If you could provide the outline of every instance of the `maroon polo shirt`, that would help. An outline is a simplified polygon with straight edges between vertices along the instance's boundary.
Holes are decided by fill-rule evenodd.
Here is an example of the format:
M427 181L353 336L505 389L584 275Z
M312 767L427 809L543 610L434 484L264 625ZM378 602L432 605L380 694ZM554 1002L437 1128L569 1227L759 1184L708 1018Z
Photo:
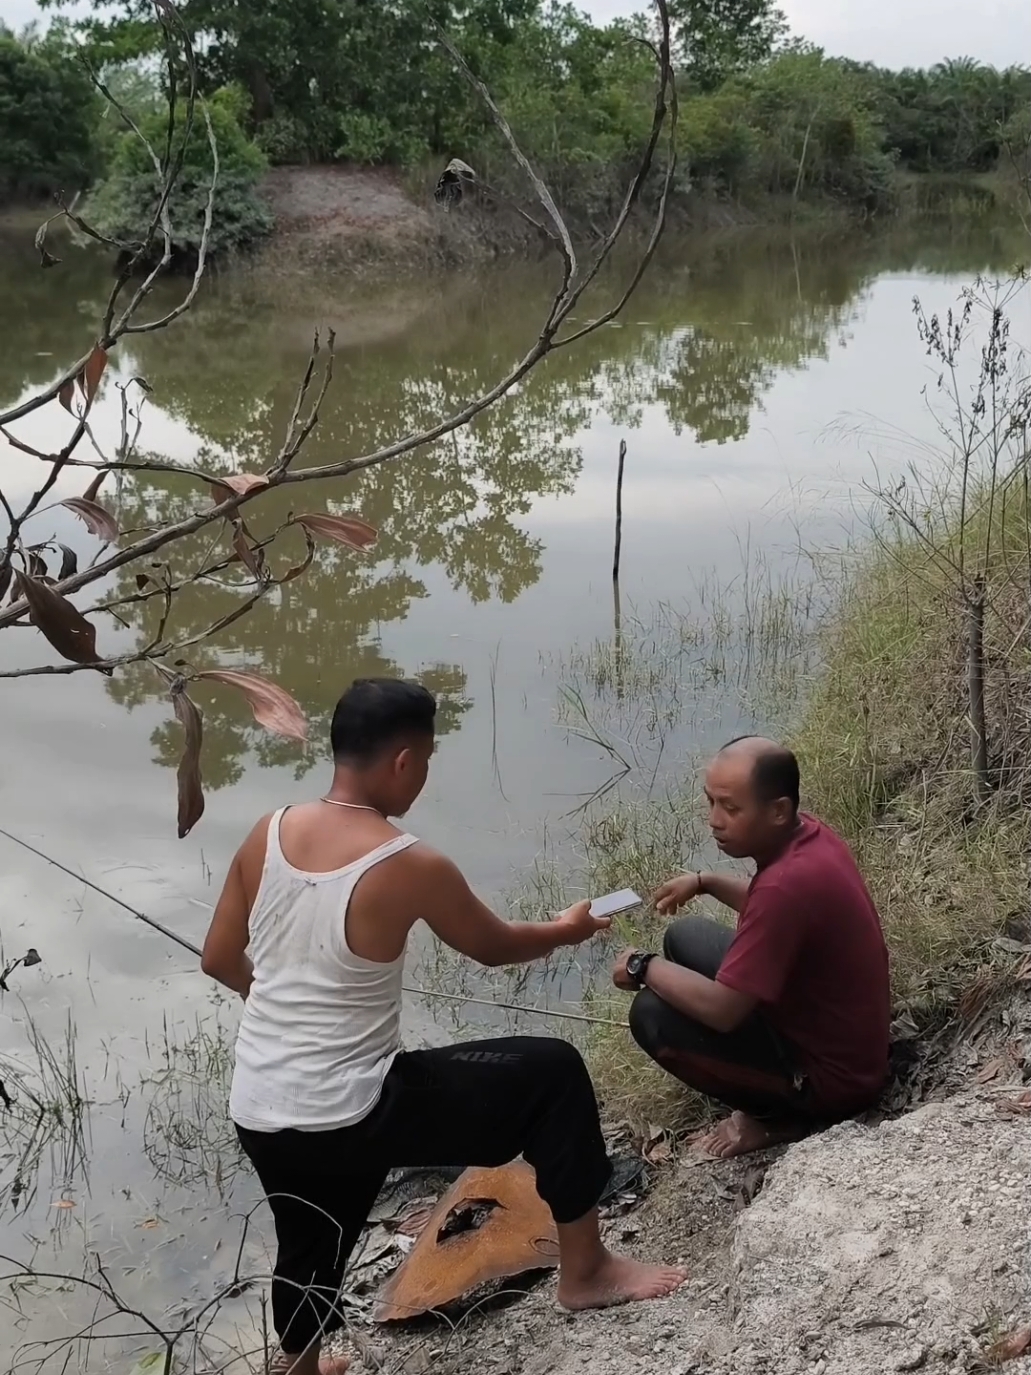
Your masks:
M817 1106L834 1112L857 1111L873 1103L887 1079L890 1017L889 962L879 916L847 845L832 829L809 815L800 814L800 827L784 851L753 877L732 943L718 973L717 982L758 999L768 1020L797 1050Z

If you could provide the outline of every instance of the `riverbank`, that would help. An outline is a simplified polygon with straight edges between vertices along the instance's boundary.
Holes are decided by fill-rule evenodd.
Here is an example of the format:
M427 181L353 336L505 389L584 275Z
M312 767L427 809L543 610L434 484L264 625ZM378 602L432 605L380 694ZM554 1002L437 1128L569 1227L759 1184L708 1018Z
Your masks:
M1031 1073L1031 1035L1013 1041L1007 1007L1031 988L1028 855L1031 850L1031 649L1031 533L1024 417L1031 392L1031 367L1009 321L1023 328L1027 288L1019 277L964 292L949 316L918 316L918 337L944 381L928 397L939 440L907 450L906 436L870 433L871 446L895 445L893 482L860 492L862 541L831 558L810 550L804 570L784 577L746 569L740 595L704 588L693 613L664 606L626 618L613 636L576 649L564 661L563 713L568 728L608 753L618 782L584 810L579 867L573 875L552 872L520 896L527 913L558 907L574 895L630 887L647 894L677 865L690 869L714 862L696 795L701 756L659 768L668 743L691 710L705 716L711 695L739 704L741 728L775 732L794 746L802 763L803 803L848 840L877 903L891 953L898 1077L884 1104L890 1112L963 1083L962 1062L1000 1059ZM708 1108L648 1063L620 1026L592 1026L584 1045L609 1114L643 1131L694 1126ZM586 993L589 1013L619 1023L626 1018L626 1000L595 986ZM620 935L626 942L655 949L662 923L636 916Z
M539 210L531 201L498 199L487 192L468 191L450 211L435 203L433 192L440 169L428 165L403 173L393 169L338 166L278 167L270 170L260 187L276 218L272 238L255 252L254 264L280 272L305 271L321 263L359 278L467 269L513 255L542 257L551 251L550 243L525 218ZM1013 202L1012 187L1003 176L941 178L898 174L892 206L874 216L853 205L825 196L795 200L788 196L728 197L699 186L674 192L667 207L667 237L702 236L760 229L841 230L931 216L953 221L998 217ZM587 244L600 238L610 223L575 210L568 216L572 234ZM629 241L651 232L655 214L646 197L628 224L626 236Z
M409 171L341 165L278 166L267 171L258 190L272 213L274 229L252 252L213 264L220 276L235 271L308 276L323 269L364 283L472 270L499 259L543 257L551 245L525 218L534 205L505 201L474 191L449 211L435 202L433 192L439 170L428 165ZM892 208L873 216L830 197L795 199L769 195L740 199L717 195L701 186L673 194L667 212L666 239L700 239L738 232L857 232L864 228L940 218L953 232L957 222L1006 219L1013 202L1013 189L1004 176L935 177L898 174ZM0 232L33 234L51 210L49 203L0 205ZM599 238L609 225L575 213L570 218L571 231L587 245ZM654 211L639 207L627 225L628 242L651 230Z

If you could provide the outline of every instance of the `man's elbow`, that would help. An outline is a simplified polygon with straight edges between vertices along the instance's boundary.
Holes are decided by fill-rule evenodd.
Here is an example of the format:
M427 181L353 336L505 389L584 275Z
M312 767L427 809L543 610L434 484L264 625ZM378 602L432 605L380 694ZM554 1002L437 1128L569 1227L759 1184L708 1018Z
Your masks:
M722 1034L730 1034L738 1030L745 1022L754 1010L754 1005L749 1001L734 998L727 1000L722 1000L714 1007L710 1023L714 1030Z
M495 949L489 949L481 952L475 961L485 968L499 968L514 963L511 952Z
M207 976L221 982L225 971L225 963L216 952L209 952L206 948L201 955L201 971Z

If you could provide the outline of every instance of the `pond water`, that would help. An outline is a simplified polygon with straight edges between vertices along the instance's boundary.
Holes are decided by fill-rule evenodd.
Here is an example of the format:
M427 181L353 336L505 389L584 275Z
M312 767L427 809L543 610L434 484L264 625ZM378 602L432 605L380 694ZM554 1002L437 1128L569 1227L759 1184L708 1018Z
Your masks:
M429 786L409 825L453 857L483 894L497 899L575 856L580 807L613 778L613 745L637 759L633 739L597 735L568 693L571 657L613 638L612 548L617 451L627 440L620 591L623 624L645 627L658 604L675 614L712 603L746 609L757 591L848 540L868 485L934 433L923 389L933 381L913 323L913 299L943 311L978 273L1005 272L1026 248L1018 229L935 220L873 232L729 236L722 240L669 242L620 322L557 356L468 430L352 481L310 484L268 497L251 526L267 534L292 510L357 511L381 531L371 557L321 545L310 571L189 654L194 666L253 666L296 696L313 724L308 752L257 729L242 699L203 685L205 816L185 841L175 839L175 770L181 740L164 685L152 670L4 680L0 825L198 944L232 852L258 815L324 787L327 717L342 686L359 674L413 674L440 695L441 739ZM23 1113L0 1139L0 1253L45 1270L81 1273L96 1251L123 1297L158 1320L217 1291L233 1276L241 1215L255 1198L249 1176L234 1181L220 1097L235 1007L215 1001L193 958L107 899L0 836L0 939L7 960L36 946L43 963L14 973L0 1004L0 1077L13 1084L18 1069L66 1110L35 1131ZM260 470L279 448L316 324L337 329L337 374L302 461L312 466L369 452L465 402L502 374L538 334L554 272L525 264L477 276L359 291L328 275L301 280L246 273L210 280L192 313L165 332L138 336L113 362L94 418L100 444L118 440L118 382L142 374L152 386L141 447L153 459L202 462L208 471ZM27 396L87 347L111 280L104 260L68 248L60 267L40 273L28 233L0 230L0 410ZM40 1279L5 1293L0 1358L27 1342L63 1333L92 1308L90 1294ZM713 691L703 708L679 713L648 776L653 785L692 768L699 753L750 718L738 695ZM124 529L172 520L198 508L198 488L173 474L146 472L106 494ZM191 585L177 599L169 632L197 635L239 603L232 586ZM13 505L34 489L33 461L0 442L0 484ZM0 635L0 670L53 660L28 631ZM66 510L39 518L38 531L91 555L97 544ZM137 644L155 623L131 607L124 628L101 622L98 643L110 653ZM70 421L55 404L16 427L27 442L55 446ZM454 1023L413 998L408 1034L425 1040L452 1035ZM252 1325L246 1295L223 1307L219 1323ZM92 1106L78 1115L61 1086L71 1073ZM78 1348L71 1368L105 1368L100 1348ZM304 550L289 530L274 557L284 566ZM194 566L201 542L174 551L172 571ZM78 495L88 479L67 470L55 495ZM245 1251L259 1269L262 1228L254 1228ZM522 996L544 996L536 974Z

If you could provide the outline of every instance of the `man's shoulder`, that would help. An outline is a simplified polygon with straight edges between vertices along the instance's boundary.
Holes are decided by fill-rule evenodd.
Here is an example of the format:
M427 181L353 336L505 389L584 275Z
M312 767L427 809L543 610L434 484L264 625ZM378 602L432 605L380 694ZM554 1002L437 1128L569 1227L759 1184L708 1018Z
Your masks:
M774 893L778 891L787 897L796 896L811 886L825 894L828 887L842 881L852 882L859 874L852 852L843 838L828 824L809 814L801 813L802 831L779 858L757 874L753 888Z
M850 848L845 840L832 826L813 815L806 813L799 813L802 826L801 834L783 857L787 865L813 866L821 868L831 865L845 864L854 868L854 859Z
M460 877L460 872L453 861L420 839L413 839L411 843L399 851L391 861L392 872L396 875L400 872L405 874L407 880L415 881L421 885L446 883L456 876Z

